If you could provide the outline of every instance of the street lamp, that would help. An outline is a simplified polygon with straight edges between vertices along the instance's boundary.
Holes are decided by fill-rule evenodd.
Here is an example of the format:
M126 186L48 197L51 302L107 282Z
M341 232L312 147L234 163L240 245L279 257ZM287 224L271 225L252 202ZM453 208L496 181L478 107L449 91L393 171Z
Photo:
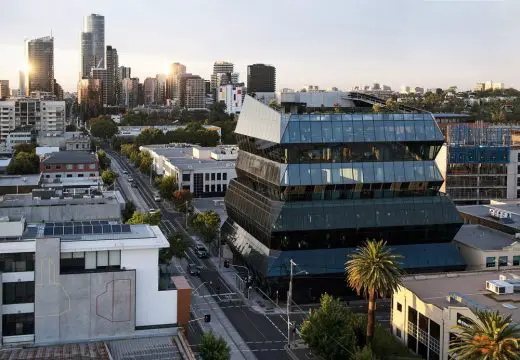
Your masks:
M304 273L304 274L308 274L309 273L305 271L301 271L295 274L293 274L293 266L297 266L297 265L291 258L290 261L290 278L288 294L287 299L287 334L288 348L290 348L291 338L291 329L290 314L292 298L292 287L293 277L294 275L298 275Z

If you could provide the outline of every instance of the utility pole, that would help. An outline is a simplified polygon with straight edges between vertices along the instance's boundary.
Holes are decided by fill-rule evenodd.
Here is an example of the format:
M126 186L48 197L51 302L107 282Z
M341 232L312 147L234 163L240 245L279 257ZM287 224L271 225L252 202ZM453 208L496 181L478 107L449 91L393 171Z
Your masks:
M291 346L291 325L290 318L292 291L293 271L293 265L294 263L292 259L290 259L290 277L288 294L287 299L287 343L289 349Z
M221 236L220 227L218 230L217 240L218 242L218 258L219 270L221 267Z

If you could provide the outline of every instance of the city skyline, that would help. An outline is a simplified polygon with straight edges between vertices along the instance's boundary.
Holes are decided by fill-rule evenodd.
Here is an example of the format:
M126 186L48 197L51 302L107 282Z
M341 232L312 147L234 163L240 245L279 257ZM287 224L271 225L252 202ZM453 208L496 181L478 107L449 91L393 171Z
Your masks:
M179 62L187 66L187 71L209 80L214 62L220 60L233 62L241 80L245 82L247 65L258 63L271 64L277 68L277 90L287 87L297 89L309 84L346 89L361 83L379 82L397 89L402 85L429 87L445 87L456 85L463 89L471 89L476 81L492 80L505 82L507 88L520 83L514 60L520 55L510 44L508 34L516 33L520 27L511 17L520 9L520 4L508 1L424 1L402 0L390 3L379 1L330 1L326 3L300 3L291 0L281 3L268 0L253 6L228 0L215 4L205 1L180 3L156 2L152 6L135 1L108 3L94 0L88 4L57 1L51 8L30 0L25 6L12 2L0 16L0 29L3 35L0 44L0 79L10 80L10 88L18 88L18 69L23 69L23 41L53 34L55 50L55 77L66 91L75 91L80 67L80 50L79 35L83 26L83 18L93 12L105 16L105 44L118 48L119 64L132 67L132 75L141 79L165 72L170 63ZM214 19L232 19L233 27L221 26L226 21ZM192 31L194 18L200 23L199 31ZM294 14L278 21L280 14ZM198 17L174 15L193 13ZM314 16L323 11L327 16ZM215 40L210 39L210 34L216 34ZM223 41L228 36L232 41Z

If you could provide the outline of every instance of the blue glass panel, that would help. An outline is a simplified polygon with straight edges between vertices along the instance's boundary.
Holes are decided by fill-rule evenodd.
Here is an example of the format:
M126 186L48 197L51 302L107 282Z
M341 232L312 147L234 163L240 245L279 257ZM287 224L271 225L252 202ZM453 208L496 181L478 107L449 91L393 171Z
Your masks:
M415 162L414 163L414 175L415 181L424 181L426 180L424 170L424 162L422 161L417 161Z
M44 230L44 236L52 236L53 234L53 227L46 226Z
M368 142L372 142L375 141L375 137L374 122L370 120L366 120L365 122L364 120L364 141Z
M374 183L375 181L375 177L373 163L362 163L363 169L363 181L367 183Z
M73 227L71 226L65 226L64 229L64 233L65 235L69 235L73 234Z
M378 122L375 121L374 123L375 137L375 141L386 141L385 134L385 130L384 123L380 121Z
M406 181L410 182L414 181L414 162L412 161L406 161L405 163L404 161L405 177Z
M353 114L352 117L353 121L362 121L363 119L363 115L361 114Z
M331 143L333 138L332 125L330 121L323 121L321 124L322 141L326 143Z
M373 164L374 168L374 172L375 180L376 183L383 183L385 180L384 167L384 163L382 162L374 162Z
M364 134L363 122L359 121L360 122L353 121L354 135L354 142L363 142L365 141Z
M425 121L424 123L425 127L425 132L427 141L428 140L432 140L436 139L436 124L432 121Z
M63 235L63 227L59 226L55 227L54 228L54 235Z
M288 125L286 132L290 133L289 134L289 142L292 143L297 143L300 141L300 137L299 122L290 122Z
M333 121L332 126L333 137L332 142L343 142L343 127L341 123L334 123Z
M308 185L312 183L311 181L310 170L310 164L298 164L300 165L296 165L300 168L300 184L303 185Z
M405 139L411 141L415 140L415 134L414 121L405 121Z
M404 166L403 162L399 161L395 161L394 164L395 182L405 182L406 180L405 172L404 170Z
M427 181L433 181L437 180L435 174L436 176L436 166L434 165L435 164L431 162L425 164L425 176Z
M414 116L414 114L403 114L404 116L404 120L413 120Z
M78 235L79 234L83 234L83 231L82 226L75 226L73 227L74 231L74 234Z
M384 162L384 172L385 182L390 183L395 181L394 163L392 162Z
M379 121L383 120L383 114L373 114L373 117L374 121Z
M94 225L93 228L93 234L101 234L102 232L102 226L100 225Z
M349 164L342 164L341 168L340 169L340 175L342 179L343 180L339 183L347 184L351 184L355 183L355 175L354 177L352 166Z
M404 120L404 118L403 114L391 114L393 120Z
M352 122L348 121L344 122L343 123L343 141L346 142L353 142L354 140L354 132L352 124Z
M129 233L131 232L131 228L130 225L126 224L123 224L122 227L122 232L125 233Z
M92 234L93 228L93 226L91 225L84 225L83 228L84 234Z
M371 114L364 114L363 117L363 121L372 121L373 119L373 115Z
M415 129L415 139L418 140L426 140L426 137L424 125L424 121L418 120L417 119L414 123Z
M331 117L331 121L337 122L338 121L342 121L342 115L340 114L332 114Z
M405 131L404 122L402 121L397 121L393 124L395 125L396 141L404 141L405 139Z
M323 185L332 184L332 171L331 164L321 164L321 170L320 168L321 174L321 182Z
M103 231L103 233L112 233L112 229L110 225L102 225Z
M329 114L322 114L321 117L321 121L331 121L331 115Z
M311 184L316 185L322 185L322 183L321 164L310 164L310 170Z
M352 121L353 116L351 115L353 114L342 114L342 120L345 121Z
M386 141L395 141L396 139L395 129L394 122L390 121L384 121L384 125L385 137Z
M362 163L353 163L352 166L352 177L354 182L359 183L364 181L363 170Z
M337 163L333 164L331 164L332 166L332 182L335 184L342 184L343 182L343 178L341 172L341 164Z
M310 143L312 138L311 135L311 129L310 122L301 122L299 123L300 127L300 141L303 143Z
M310 121L321 121L321 115L317 114L310 114L309 117L310 117Z
M311 122L311 142L314 143L318 143L323 142L321 127L322 124L318 122Z
M296 164L289 164L287 167L286 173L282 181L284 185L290 185L288 184L296 185L300 184L299 179L299 166Z

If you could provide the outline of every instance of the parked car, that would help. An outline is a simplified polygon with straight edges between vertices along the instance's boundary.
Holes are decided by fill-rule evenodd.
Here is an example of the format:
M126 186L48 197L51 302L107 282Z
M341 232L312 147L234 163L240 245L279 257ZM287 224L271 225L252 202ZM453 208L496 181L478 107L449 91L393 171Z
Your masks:
M123 169L123 174L126 175L128 175L128 171L124 170Z
M198 258L202 259L203 258L208 258L209 256L209 255L206 248L201 244L196 244L195 247L194 251Z
M129 177L128 180L129 183L131 183L135 180L133 178Z
M191 264L188 264L188 271L189 275L196 276L200 276L201 268L201 266L199 266L193 263L189 263Z
M131 182L131 187L133 188L137 188L137 184L135 182Z
M160 195L156 194L154 196L154 201L159 202L161 201L161 199Z

